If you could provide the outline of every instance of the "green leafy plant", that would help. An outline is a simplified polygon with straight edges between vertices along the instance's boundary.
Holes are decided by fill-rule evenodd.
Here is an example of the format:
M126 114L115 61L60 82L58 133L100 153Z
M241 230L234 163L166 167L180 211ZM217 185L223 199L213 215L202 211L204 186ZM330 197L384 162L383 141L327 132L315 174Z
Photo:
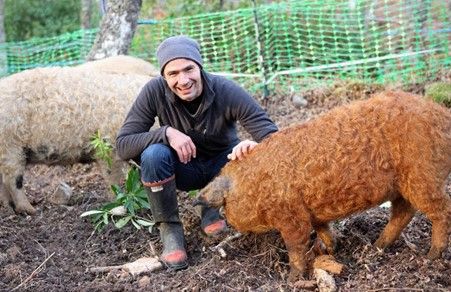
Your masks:
M97 158L106 162L109 169L112 165L112 151L113 147L109 141L105 138L101 136L100 131L98 131L93 135L91 139L91 145L94 149L96 158Z
M191 198L196 198L198 193L198 190L191 190L188 192L188 196Z
M90 216L96 230L100 231L111 222L119 229L131 222L138 230L143 227L147 227L151 230L154 223L148 219L138 215L143 210L150 209L147 194L141 182L138 168L134 166L129 169L123 189L117 185L112 185L111 189L115 196L115 200L102 206L98 209L85 212L80 215L82 217ZM91 143L95 151L96 157L105 161L110 169L112 162L112 148L111 144L107 139L102 137L98 131L92 138Z
M111 222L119 229L123 227L130 222L138 229L145 227L151 227L155 224L148 219L138 215L141 210L150 208L145 190L141 183L138 168L132 167L128 172L123 191L119 185L112 185L111 188L116 198L114 201L103 206L97 210L92 210L82 213L81 217L91 216L91 218L96 230L101 230Z

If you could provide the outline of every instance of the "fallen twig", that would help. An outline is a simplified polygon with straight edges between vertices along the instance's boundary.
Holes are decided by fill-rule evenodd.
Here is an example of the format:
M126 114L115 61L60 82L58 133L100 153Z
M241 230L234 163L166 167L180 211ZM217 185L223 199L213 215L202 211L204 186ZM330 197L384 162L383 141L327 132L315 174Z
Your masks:
M221 258L225 258L227 255L223 248L223 246L233 240L242 236L243 235L239 232L236 232L236 233L227 237L217 245L213 247L209 248L213 251L217 251L220 254Z
M157 254L155 249L151 241L149 241L150 252L151 252L152 257L157 257Z
M37 274L39 269L56 253L54 252L44 260L29 276L19 285L10 291L14 291L18 289L24 285L31 280L34 275Z
M134 276L138 275L145 272L152 272L161 269L163 266L161 262L157 258L153 257L145 257L137 260L133 262L120 265L111 266L97 267L93 267L89 268L89 271L94 273L109 272L117 270L123 270L129 273Z

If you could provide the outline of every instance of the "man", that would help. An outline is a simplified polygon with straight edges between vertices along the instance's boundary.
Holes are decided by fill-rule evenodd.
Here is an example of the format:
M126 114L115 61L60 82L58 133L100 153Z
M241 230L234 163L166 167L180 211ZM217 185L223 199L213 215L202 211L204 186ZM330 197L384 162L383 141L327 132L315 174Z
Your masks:
M118 154L124 160L133 159L141 165L141 179L148 193L152 215L160 231L164 249L160 258L169 268L180 269L187 267L187 258L183 228L179 216L176 189L188 191L202 188L215 177L229 159L241 159L260 141L277 130L276 125L270 120L265 112L246 91L231 80L205 72L202 67L203 63L198 42L186 36L174 36L163 41L159 46L156 53L162 76L153 79L146 84L132 106L118 135L116 143ZM201 211L201 228L208 235L214 235L226 229L225 219L221 218L218 210L204 207ZM237 136L236 125L238 120L256 142L248 140L240 142ZM161 127L150 130L157 116Z

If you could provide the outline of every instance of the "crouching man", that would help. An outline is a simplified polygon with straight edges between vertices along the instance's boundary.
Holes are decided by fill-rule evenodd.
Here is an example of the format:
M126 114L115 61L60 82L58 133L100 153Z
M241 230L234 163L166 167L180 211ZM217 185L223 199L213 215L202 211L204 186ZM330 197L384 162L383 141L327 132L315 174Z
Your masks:
M144 87L133 104L117 137L116 144L118 154L123 160L133 159L141 165L141 179L148 193L152 215L159 229L163 247L161 261L172 269L181 269L188 266L183 227L179 217L176 189L187 191L204 188L217 174L229 159L241 159L259 142L278 129L265 112L247 92L234 82L223 77L207 73L204 69L199 45L196 41L186 36L173 36L163 41L157 49L156 55L159 63L161 76L150 80ZM215 235L226 229L226 222L220 215L218 209L204 207L201 211L201 229L208 235ZM246 140L240 142L237 135L236 124L238 120L255 141ZM157 116L161 127L149 130L153 125Z

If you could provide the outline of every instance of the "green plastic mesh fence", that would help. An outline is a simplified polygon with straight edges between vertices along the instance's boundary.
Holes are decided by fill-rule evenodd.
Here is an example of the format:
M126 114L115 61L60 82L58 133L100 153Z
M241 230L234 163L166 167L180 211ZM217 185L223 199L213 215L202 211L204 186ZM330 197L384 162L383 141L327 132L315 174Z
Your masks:
M22 42L6 43L0 45L0 61L1 75L6 75L22 71L23 70L37 67L54 66L67 66L75 64L83 63L85 57L89 52L96 36L97 29L91 30L82 30L64 34L56 37L42 38L37 38Z
M174 18L156 22L141 21L132 43L131 54L156 63L155 56L156 47L165 38L172 35L185 34L197 39L201 43L205 66L208 71L223 74L235 79L252 91L271 90L292 90L314 86L316 82L340 79L355 79L379 83L404 83L421 82L432 79L443 71L449 71L451 62L450 49L451 39L450 6L446 0L354 0L343 1L318 0L314 1L293 1L225 12L204 14L190 17ZM8 73L38 66L80 63L89 50L95 35L95 30L85 32L81 31L55 38L10 44L0 48L7 56Z

